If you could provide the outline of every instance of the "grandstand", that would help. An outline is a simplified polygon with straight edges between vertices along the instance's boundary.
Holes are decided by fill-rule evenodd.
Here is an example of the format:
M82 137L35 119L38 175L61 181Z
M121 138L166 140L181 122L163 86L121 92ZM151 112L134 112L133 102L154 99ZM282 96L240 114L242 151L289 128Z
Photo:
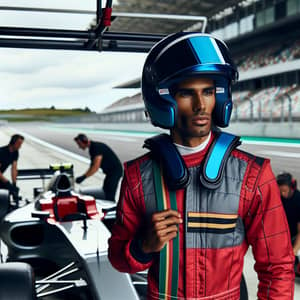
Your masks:
M234 105L232 119L232 124L237 123L252 122L279 123L286 122L290 123L300 121L300 4L300 0L248 0L244 1L238 1L233 5L209 17L206 31L224 39L231 50L240 73L240 80L234 87L233 93ZM122 99L105 109L98 117L101 122L115 121L122 122L148 122L144 115L144 108L140 94ZM122 87L140 87L140 78L132 82L123 84Z

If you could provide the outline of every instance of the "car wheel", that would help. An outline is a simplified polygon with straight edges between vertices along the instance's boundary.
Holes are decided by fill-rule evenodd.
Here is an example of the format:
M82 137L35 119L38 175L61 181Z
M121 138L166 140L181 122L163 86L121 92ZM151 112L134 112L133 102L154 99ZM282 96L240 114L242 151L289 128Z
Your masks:
M29 264L18 262L10 262L6 263L0 264L0 299L18 300L22 299L23 300L32 300L36 299L33 270Z
M0 220L9 212L10 198L9 191L4 189L0 189Z

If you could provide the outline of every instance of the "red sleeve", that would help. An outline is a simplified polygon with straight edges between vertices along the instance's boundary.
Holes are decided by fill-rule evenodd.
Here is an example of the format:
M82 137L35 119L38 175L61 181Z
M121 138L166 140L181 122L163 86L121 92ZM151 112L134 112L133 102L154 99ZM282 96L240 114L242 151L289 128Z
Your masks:
M125 167L124 177L122 182L120 196L117 208L117 219L112 231L112 235L109 241L109 245L108 256L111 263L119 272L135 273L144 270L150 267L153 261L144 262L138 261L133 255L131 249L131 245L137 234L138 230L141 226L145 210L141 204L142 202L138 194L141 183L135 189L131 189L128 183L128 171Z
M254 268L257 272L259 281L258 292L258 299L263 299L273 300L277 299L284 300L292 300L294 293L294 256L291 244L288 225L283 207L281 202L279 190L275 178L271 169L269 161L265 161L262 167L258 180L258 184L255 190L253 199L245 221L248 241L252 248L254 256L256 262Z

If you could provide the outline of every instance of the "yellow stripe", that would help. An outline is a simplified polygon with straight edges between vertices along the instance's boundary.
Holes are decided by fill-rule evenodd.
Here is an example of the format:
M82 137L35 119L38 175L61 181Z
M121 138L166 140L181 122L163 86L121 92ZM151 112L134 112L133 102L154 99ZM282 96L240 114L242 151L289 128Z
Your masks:
M164 179L162 175L162 172L161 174L162 187L163 197L164 209L167 209L168 208L167 203L166 191L165 186Z
M188 227L195 228L207 228L224 229L233 228L237 225L235 223L233 224L222 224L208 223L204 223L188 222Z
M216 218L229 219L236 218L239 216L236 214L227 214L211 213L192 212L188 212L188 217L201 217Z

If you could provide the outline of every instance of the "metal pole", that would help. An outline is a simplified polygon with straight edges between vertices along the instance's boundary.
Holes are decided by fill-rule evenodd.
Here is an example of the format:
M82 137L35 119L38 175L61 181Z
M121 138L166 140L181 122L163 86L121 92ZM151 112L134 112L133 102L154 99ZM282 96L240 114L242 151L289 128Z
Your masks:
M279 98L281 99L281 122L284 122L284 97Z
M95 37L95 35L92 31L72 30L59 29L33 28L11 27L0 27L0 35L11 36L21 36L26 37L24 36L37 37L52 37L65 38L82 39L86 39Z
M279 87L281 86L277 87L277 91L274 94L270 100L269 104L270 110L270 122L274 121L273 120L273 106L274 100L275 100L277 96L280 92L281 87ZM278 96L281 97L281 95Z
M254 118L254 112L253 114L254 107L252 99L248 96L246 98L250 103L250 122L252 122Z
M166 14L137 13L119 12L113 12L112 16L118 17L139 18L162 19L167 19L193 21L203 21L205 26L207 23L207 17L203 16L186 15ZM68 14L85 14L94 15L96 11L84 10L61 9L43 8L34 8L22 7L4 6L0 6L0 11L3 10L15 11L34 12L58 13ZM97 0L97 18L101 10L101 0ZM98 8L100 9L98 14Z
M260 122L262 122L262 108L261 99L257 100L259 101L259 105L258 116Z
M102 17L102 2L101 0L97 0L97 7L96 16L96 20L97 26L100 22Z
M67 9L63 9L43 8L26 7L8 6L0 6L0 11L12 11L31 12L54 13L73 14L88 14L90 15L95 14L95 11L83 10Z
M207 20L207 18L203 16L186 15L168 14L157 14L137 13L119 12L115 12L114 11L113 16L120 17L137 18L141 18L160 19L177 20L196 21L201 21L206 22Z
M249 98L251 110L250 112L251 114L250 113L251 122L253 122L254 117L254 113L253 109L254 111L253 101Z
M238 119L238 106L237 101L234 102L235 112L235 120L237 123Z
M286 95L289 101L288 117L288 122L291 123L292 123L292 100L291 96L287 93L284 95Z

